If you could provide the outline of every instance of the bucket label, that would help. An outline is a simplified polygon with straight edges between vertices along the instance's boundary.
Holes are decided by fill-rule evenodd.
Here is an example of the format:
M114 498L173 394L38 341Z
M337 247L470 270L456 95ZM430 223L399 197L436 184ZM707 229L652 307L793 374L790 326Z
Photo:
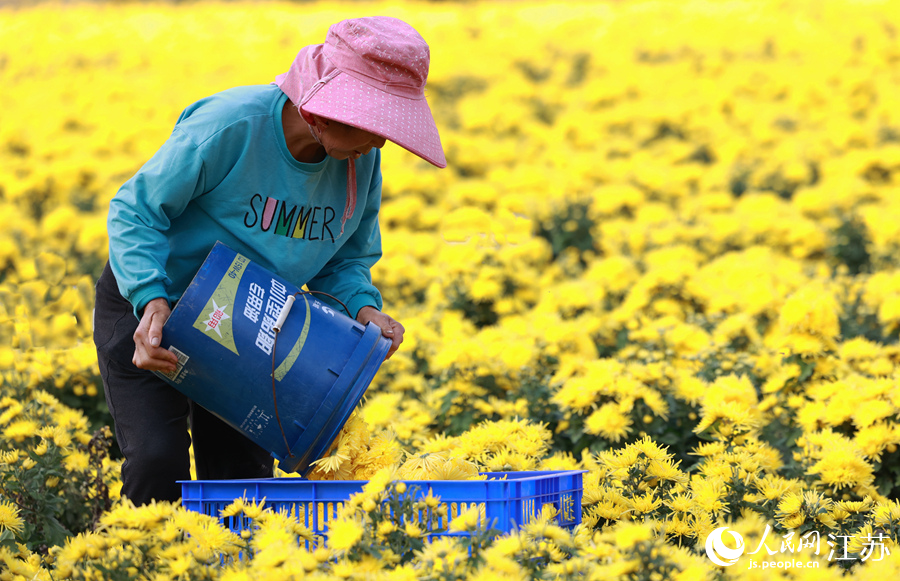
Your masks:
M266 301L266 290L255 282L250 285L247 301L247 305L244 310L244 316L251 321L259 324L255 345L266 355L271 355L275 340L275 332L274 327L287 300L288 290L286 286L274 278L270 282L269 296ZM260 315L262 313L262 319L259 323Z
M241 255L237 254L194 324L193 327L201 331L218 343L238 355L234 339L231 318L237 295L238 287L249 259Z

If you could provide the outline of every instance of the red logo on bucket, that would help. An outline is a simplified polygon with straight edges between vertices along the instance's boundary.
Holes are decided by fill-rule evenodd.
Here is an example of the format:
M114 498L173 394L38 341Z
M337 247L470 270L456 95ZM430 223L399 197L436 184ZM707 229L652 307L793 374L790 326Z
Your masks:
M206 333L214 329L221 338L222 334L219 325L223 320L231 318L225 313L225 309L227 309L228 305L218 306L213 299L213 310L209 314L209 319L203 323L206 325Z

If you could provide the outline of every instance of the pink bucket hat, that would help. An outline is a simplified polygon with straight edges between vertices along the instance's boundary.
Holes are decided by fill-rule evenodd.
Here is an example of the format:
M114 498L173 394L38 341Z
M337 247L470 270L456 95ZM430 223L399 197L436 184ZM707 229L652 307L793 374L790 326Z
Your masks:
M399 19L384 17L366 17L338 22L329 28L324 44L308 46L302 49L287 72L278 76L275 82L296 106L304 111L359 128L387 139L440 168L447 166L437 128L426 100L424 91L430 63L430 51L427 44L414 28Z

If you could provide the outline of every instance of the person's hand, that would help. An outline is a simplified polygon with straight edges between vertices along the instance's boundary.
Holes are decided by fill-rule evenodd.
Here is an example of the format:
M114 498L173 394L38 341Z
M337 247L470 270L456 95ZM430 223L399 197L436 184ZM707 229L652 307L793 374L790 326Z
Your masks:
M401 324L389 316L371 306L364 306L357 314L357 321L364 325L370 322L379 327L382 331L383 336L392 340L392 344L385 358L388 360L399 347L403 340L405 329Z
M162 338L162 329L171 312L168 302L165 298L157 298L147 304L139 324L133 336L135 347L135 351L132 362L139 368L167 372L175 372L178 360L175 354L170 351L159 346Z

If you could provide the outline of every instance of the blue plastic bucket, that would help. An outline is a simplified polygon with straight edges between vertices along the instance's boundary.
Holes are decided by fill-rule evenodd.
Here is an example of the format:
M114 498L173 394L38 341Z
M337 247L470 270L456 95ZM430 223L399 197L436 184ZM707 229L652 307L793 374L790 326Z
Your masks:
M177 354L180 363L173 374L156 373L195 402L273 454L282 470L306 475L312 462L321 457L346 423L385 358L391 344L374 324L363 326L310 293L297 296L277 336L273 328L286 301L301 290L221 243L216 244L177 304L164 327L162 345ZM273 395L273 350L275 391Z

